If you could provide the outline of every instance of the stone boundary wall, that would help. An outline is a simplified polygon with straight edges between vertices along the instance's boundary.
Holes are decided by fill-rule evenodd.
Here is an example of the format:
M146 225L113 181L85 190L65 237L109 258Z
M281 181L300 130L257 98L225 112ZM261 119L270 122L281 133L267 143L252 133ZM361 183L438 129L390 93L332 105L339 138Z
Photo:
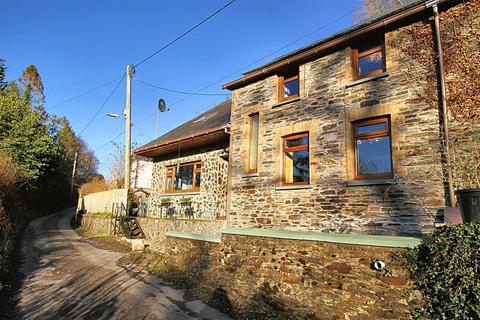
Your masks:
M192 289L195 296L204 300L240 319L410 319L410 311L422 303L419 293L414 291L402 255L405 249L359 245L229 234L222 234L222 242L203 241L174 236L166 237L164 244L167 248L165 262L177 271L196 278L198 284ZM385 262L389 271L384 273L372 270L371 264L374 259L379 259Z
M186 232L210 236L220 236L221 234L220 230L226 226L226 221L187 220L173 219L167 219L143 217L137 217L139 223L146 237L144 243L147 244L149 249L163 253L165 253L165 247L166 233L171 232ZM110 234L114 230L111 230L111 219L106 217L101 217L97 215L92 215L86 214L84 215L79 215L78 217L80 225L90 232Z
M97 213L112 212L112 203L122 203L127 204L127 197L128 189L115 189L111 190L89 194L83 197L79 198L77 207L77 211L81 210L88 213Z
M111 230L111 219L106 217L101 217L93 215L91 216L87 214L85 215L78 215L77 217L77 221L82 227L91 232L97 233L101 233L110 234Z
M138 220L141 227L146 237L145 243L149 245L149 249L164 253L165 253L165 247L164 243L166 239L166 232L176 231L187 232L198 234L214 236L220 236L222 228L226 226L226 221L211 220L213 221L202 220L167 219L144 217L139 217Z
M139 221L147 238L145 242L152 249L163 254L165 263L181 274L196 278L195 285L192 291L195 296L241 319L305 319L410 319L410 311L422 303L420 294L414 289L402 254L406 248L386 247L390 242L392 246L412 246L418 244L419 239L381 236L363 241L378 242L379 246L332 242L353 241L351 235L334 235L278 231L280 238L268 230L224 228L225 221L176 220L148 218L140 217ZM82 215L81 225L91 232L110 233L110 218L88 215ZM376 259L385 261L387 271L379 272L372 269L371 264ZM294 239L305 234L302 240Z

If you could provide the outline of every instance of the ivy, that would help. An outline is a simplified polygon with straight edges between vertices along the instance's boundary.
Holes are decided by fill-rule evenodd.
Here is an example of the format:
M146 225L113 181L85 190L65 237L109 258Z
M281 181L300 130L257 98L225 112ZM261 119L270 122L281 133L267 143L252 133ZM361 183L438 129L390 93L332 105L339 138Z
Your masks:
M469 223L469 224L445 226L436 231L428 241L413 249L407 251L406 256L412 276L417 289L423 294L425 305L421 308L416 310L411 314L415 318L425 317L433 319L452 320L459 320L480 319L480 223Z

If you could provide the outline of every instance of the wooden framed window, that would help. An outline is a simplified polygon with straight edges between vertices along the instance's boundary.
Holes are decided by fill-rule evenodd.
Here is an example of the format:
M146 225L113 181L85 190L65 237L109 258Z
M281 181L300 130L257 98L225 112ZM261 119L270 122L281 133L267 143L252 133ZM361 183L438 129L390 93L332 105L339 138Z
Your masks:
M249 116L250 127L249 146L248 172L253 173L257 172L258 152L258 146L259 126L259 113L253 114Z
M189 163L170 166L166 167L165 190L166 193L184 192L194 192L200 190L201 174L201 162L195 162L193 163Z
M391 134L389 117L378 118L359 121L353 123L354 135L355 159L355 180L382 178L393 178L391 143Z
M286 185L295 185L308 184L310 177L309 147L309 133L301 133L288 136L283 138L283 183Z
M285 101L299 97L299 73L297 69L278 75L278 81L279 79L278 88L278 101L280 102Z
M373 41L364 43L353 47L352 50L352 61L354 80L357 80L362 78L369 77L375 75L380 74L386 71L385 54L384 43L383 39L378 39Z

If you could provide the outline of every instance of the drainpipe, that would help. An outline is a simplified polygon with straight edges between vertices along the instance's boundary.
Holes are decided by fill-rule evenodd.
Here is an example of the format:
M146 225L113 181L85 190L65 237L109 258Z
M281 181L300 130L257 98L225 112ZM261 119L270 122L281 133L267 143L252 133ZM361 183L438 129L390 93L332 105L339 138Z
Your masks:
M448 116L448 112L446 96L446 89L444 69L443 58L443 54L441 42L440 28L438 8L438 0L433 0L425 4L427 8L432 7L434 16L435 38L436 43L439 72L441 94L442 112L443 133L445 158L446 158L446 163L448 190L450 206L455 207L456 206L455 201L454 189L453 189L451 168L450 161L449 131Z

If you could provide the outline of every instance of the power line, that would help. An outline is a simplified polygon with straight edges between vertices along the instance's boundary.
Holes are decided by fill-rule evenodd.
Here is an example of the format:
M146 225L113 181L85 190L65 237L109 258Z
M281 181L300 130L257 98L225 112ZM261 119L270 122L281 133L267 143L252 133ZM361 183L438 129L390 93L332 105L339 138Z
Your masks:
M125 73L118 81L116 85L109 95L93 116L79 133L79 138L82 134L90 125L95 119L107 103L116 91L121 83L124 77L125 77Z
M182 94L189 95L208 96L230 96L230 94L216 93L201 93L189 92L177 90L175 90L151 84L139 79L133 79L145 85L158 89L165 91Z
M208 16L191 28L184 32L176 38L165 45L139 62L132 67L135 68L142 64L153 57L173 44L209 20L232 4L237 0L232 0ZM90 89L85 92L74 97L68 99L58 104L47 109L52 110L57 108L64 104L79 98L104 87L116 81L118 79L115 79L100 86ZM165 88L158 88L160 89L168 91L180 93L184 93L184 92L172 90L169 90Z
M176 105L186 100L192 96L198 94L202 91L207 89L216 84L236 74L269 57L304 39L325 28L354 13L354 12L360 8L357 6L352 10L345 14L323 25L313 31L308 33L297 39L277 49L246 65L242 67L214 82L204 87L173 103L169 107ZM121 133L99 148L95 149L96 151L106 146L116 139L125 132L123 130ZM137 124L145 121L156 115L156 112L153 113L138 121ZM145 61L141 61L142 64ZM142 80L137 80L140 82Z
M94 153L99 150L102 149L107 146L115 140L125 133L125 130L124 130L121 132L116 136L110 140L106 143L99 147L93 150Z
M67 103L77 99L86 95L90 93L105 87L113 83L118 80L118 78L110 81L99 86L88 90L78 95L68 99L49 108L46 109L49 111L50 111L59 107Z
M133 66L135 68L142 64L153 57L173 44L206 22L225 9L236 1L237 0L232 0L226 4L208 16L191 28L184 32L176 38L165 45L139 62Z
M171 107L184 101L188 99L194 95L198 95L201 92L221 82L242 71L263 60L277 53L298 42L327 27L354 13L359 7L355 7L354 9L330 22L323 25L311 32L285 45L280 48L275 50L252 62L242 67L214 82L213 82L206 86L200 89L177 101L170 105ZM150 118L156 114L156 111L148 116L138 122L142 122Z
M184 37L190 33L222 11L235 2L237 0L232 0L205 18L194 26L189 29L165 45L133 66L134 69L150 59L172 45L176 42ZM110 94L94 115L80 132L79 135L80 137L85 130L86 130L98 115L103 108L117 89L120 84L121 80L126 76L123 74L119 81ZM108 83L103 85L89 90L79 95L69 99L49 109L49 110L56 108L65 103L69 102L87 94L91 92L99 89L117 80L113 80ZM192 94L190 93L180 92L180 91L176 93Z

